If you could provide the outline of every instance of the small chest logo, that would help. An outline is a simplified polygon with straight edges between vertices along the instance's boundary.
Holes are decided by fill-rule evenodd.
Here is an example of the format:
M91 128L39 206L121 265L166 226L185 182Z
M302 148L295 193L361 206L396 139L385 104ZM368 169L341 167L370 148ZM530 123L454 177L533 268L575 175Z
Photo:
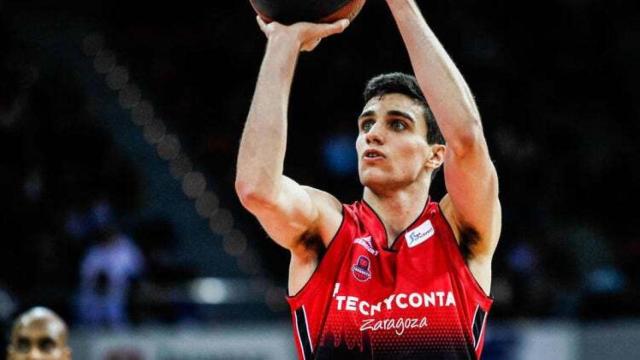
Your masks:
M411 231L405 234L405 238L408 246L411 248L416 246L422 243L430 238L435 232L430 219L425 222Z
M356 238L353 243L360 245L366 249L369 253L375 256L379 255L378 254L378 251L374 249L371 236L367 236L367 237Z
M362 255L358 257L356 262L352 268L352 272L355 278L361 282L365 282L371 279L370 260L367 256Z

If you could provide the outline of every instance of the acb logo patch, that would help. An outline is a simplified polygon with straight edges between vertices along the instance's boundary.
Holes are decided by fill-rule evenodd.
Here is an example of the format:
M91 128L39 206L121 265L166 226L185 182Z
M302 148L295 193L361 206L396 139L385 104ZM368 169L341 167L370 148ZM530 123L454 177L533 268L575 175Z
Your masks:
M362 255L358 257L356 263L352 267L352 272L355 278L360 281L363 282L367 281L371 279L370 260L367 256Z

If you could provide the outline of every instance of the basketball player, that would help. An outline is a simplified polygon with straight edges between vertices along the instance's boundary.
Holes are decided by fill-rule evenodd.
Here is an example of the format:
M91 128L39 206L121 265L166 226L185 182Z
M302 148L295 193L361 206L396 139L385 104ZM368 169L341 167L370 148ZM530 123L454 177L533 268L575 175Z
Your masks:
M488 152L479 113L467 84L423 18L415 0L386 0L408 50L416 77L400 74L388 74L371 79L365 90L365 105L357 121L359 132L356 144L360 180L364 187L362 200L345 206L330 194L298 183L282 174L286 143L288 98L299 51L312 51L323 38L342 32L349 25L345 19L332 24L299 23L288 26L258 21L268 40L253 100L242 137L238 160L236 190L243 205L254 214L271 238L291 252L288 292L299 359L478 359L482 351L486 318L490 305L491 263L501 230L501 209L498 197L498 179ZM447 193L438 204L428 197L432 176L443 165ZM440 130L447 144L440 140Z
M8 348L8 360L29 360L33 359L50 360L71 360L71 351L67 344L68 332L65 322L54 312L44 307L35 307L20 315L14 323Z

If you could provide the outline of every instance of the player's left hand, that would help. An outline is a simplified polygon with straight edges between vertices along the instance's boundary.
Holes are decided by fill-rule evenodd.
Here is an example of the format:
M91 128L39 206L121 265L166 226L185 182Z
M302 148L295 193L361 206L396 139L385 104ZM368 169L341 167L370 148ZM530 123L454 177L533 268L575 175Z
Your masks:
M272 39L281 35L295 39L299 47L299 51L311 51L315 49L323 39L329 36L343 32L348 26L350 22L346 19L342 19L330 24L325 24L305 22L294 23L288 26L277 22L265 23L258 15L257 20L260 29L264 32L268 39Z

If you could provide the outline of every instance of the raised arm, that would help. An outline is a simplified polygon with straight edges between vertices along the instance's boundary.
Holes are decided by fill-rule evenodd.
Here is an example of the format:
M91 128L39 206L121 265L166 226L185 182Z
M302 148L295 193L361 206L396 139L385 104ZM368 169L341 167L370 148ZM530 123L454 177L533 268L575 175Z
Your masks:
M243 133L239 151L235 186L238 195L244 207L256 216L269 235L279 244L297 254L304 255L306 251L301 240L303 234L314 232L328 242L332 236L330 226L323 226L327 223L332 224L340 221L341 209L339 202L330 195L311 188L301 186L291 179L283 175L283 167L286 145L288 101L296 63L300 51L310 51L317 46L321 39L344 30L349 22L343 21L332 24L321 24L299 23L288 27L274 22L267 25L258 18L259 25L268 39L266 50L259 74L255 92Z
M441 203L444 212L451 223L462 246L468 250L468 262L472 271L487 293L490 282L490 263L499 238L501 227L501 211L498 196L498 181L495 168L490 158L478 110L473 97L463 77L432 31L427 24L414 0L387 0L406 46L419 84L435 116L437 122L447 143L444 166L445 182L448 193Z

